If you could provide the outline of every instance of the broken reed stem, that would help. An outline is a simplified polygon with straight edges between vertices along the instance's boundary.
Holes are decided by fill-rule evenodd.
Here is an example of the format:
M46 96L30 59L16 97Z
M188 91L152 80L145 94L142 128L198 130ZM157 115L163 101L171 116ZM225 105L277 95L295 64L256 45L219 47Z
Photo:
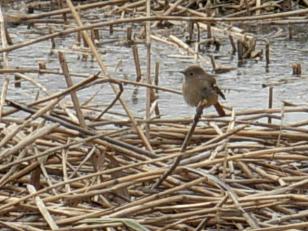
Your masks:
M246 15L249 16L250 16L250 7L248 1L249 0L244 0L245 7L246 11Z
M68 24L67 15L67 13L63 12L62 16L63 18L64 24ZM59 9L63 9L64 7L64 1L66 0L60 0L59 3Z
M209 22L205 25L207 25L207 38L210 39L212 38L212 34L211 23ZM207 17L211 17L211 9L210 8L206 8L206 15Z
M116 96L113 100L100 114L95 120L99 120L105 113L107 113L108 110L111 109L120 98L121 94L122 96L123 90L124 92L123 85L121 83L117 83L119 87L119 91L118 91Z
M100 34L99 29L95 28L91 31L93 31L94 38L98 44L99 40L100 42Z
M71 97L78 120L81 127L86 128L86 125L84 117L80 107L80 105L78 97L75 90L70 92ZM58 58L64 75L66 83L68 87L72 87L73 86L73 82L70 75L68 66L65 58L63 53L62 52L58 52Z
M236 46L232 35L230 34L228 35L232 49L231 54L234 55L235 54L237 50L236 51Z
M190 21L188 22L187 23L187 28L188 36L187 43L190 44L193 42L193 38L194 26L194 22Z
M141 76L142 78L140 63L138 49L137 45L132 45L133 56L135 65L136 75L136 82L140 82L141 80Z
M212 68L215 74L216 70L216 66L215 59L213 55L210 55L211 65L212 63Z
M284 123L285 115L285 105L286 104L282 103L281 110L281 114L280 127L279 134L277 139L277 143L276 146L279 147L281 142L281 138L283 134L282 133L282 128Z
M152 84L151 71L151 26L150 21L146 21L146 38L147 62L147 76L146 76L148 85L149 84ZM149 120L151 116L150 112L151 106L151 89L147 88L146 91L146 111L145 116L146 120ZM146 0L146 16L149 17L151 16L151 2L150 0ZM149 140L150 137L150 125L147 123L145 126L146 135Z
M158 86L159 85L159 81L160 67L160 62L156 62L155 65L155 77L154 82L155 86ZM155 89L156 95L158 92L158 88Z
M10 35L8 30L6 26L5 28L4 31L5 29L5 34L8 46L9 45L13 45L13 42Z
M6 31L5 23L4 18L2 11L2 8L0 3L0 35L1 37L2 49L6 49L8 46ZM7 52L3 52L2 56L3 58L3 65L1 65L5 68L7 68L9 67L9 63L7 55Z
M297 75L298 76L302 74L301 64L297 63L296 64L292 64L292 73L293 75Z
M271 86L269 86L268 90L269 89L268 105L268 108L271 109L273 105L273 87ZM271 124L272 120L272 118L270 117L268 117L268 123Z
M261 11L260 8L261 4L261 0L256 0L256 7L254 8L258 9L256 11L256 16L260 15Z
M76 34L76 44L79 48L81 45L81 33L79 30Z
M127 27L127 33L126 38L127 36L127 43L128 45L132 45L133 44L132 35L132 27Z
M151 112L154 105L154 111L156 116L159 117L160 117L160 112L158 102L157 100L158 96L158 89L150 88L151 92ZM156 62L155 65L154 81L154 85L157 86L159 85L159 62Z
M4 73L4 78L2 87L1 91L0 106L0 122L2 121L3 107L4 107L5 101L7 94L9 84L9 80L6 73L5 75ZM4 18L2 11L1 2L0 5L0 34L1 38L2 48L7 48L8 44L7 40L7 36ZM9 63L8 59L7 52L3 52L2 56L3 58L3 63L2 68L7 68L9 67Z
M169 38L170 41L174 43L182 49L188 52L188 53L193 55L197 58L204 62L204 63L208 63L208 60L206 59L193 49L187 44L185 43L181 40L175 36L174 35L170 35Z
M16 73L15 75L15 79L19 80L18 81L18 82L14 84L19 85L18 87L20 87L21 82L21 78L22 79L29 82L33 85L38 88L42 91L47 95L49 95L49 94L46 87L45 87L37 81L34 79L30 77L25 75L26 74Z
M51 49L55 49L56 47L56 46L55 42L54 37L50 37L51 45ZM52 27L50 27L48 28L50 36L52 33L53 35L53 31Z
M35 196L35 202L41 214L49 226L52 230L59 229L59 228L55 221L49 212L46 205L45 205L43 201L39 196ZM37 192L34 186L29 184L28 183L27 188L31 195Z
M88 58L88 53L84 52L82 53L82 57L81 59L82 61L87 62ZM83 36L82 36L83 48L87 49L89 46L84 36ZM92 38L88 38L92 40L91 41L94 45ZM93 55L91 55L92 61L93 59ZM85 33L87 33L86 30ZM81 34L83 35L83 33Z
M270 41L266 40L265 51L266 64L266 68L268 68L270 63L270 47L269 42Z
M0 102L0 123L2 120L3 109L5 102L5 101L7 94L8 89L9 81L7 74L4 74L3 86L2 86ZM2 48L6 49L8 45L7 36L4 18L2 11L1 2L0 4L0 34L1 38ZM3 64L1 68L8 68L9 66L8 56L7 52L3 52L2 56L3 58Z
M2 121L2 117L3 109L5 102L5 101L7 94L9 82L9 80L10 79L6 78L3 80L2 91L1 89L0 104L0 122Z
M239 66L243 64L243 45L241 41L239 40L237 40L237 44L238 60L238 64Z

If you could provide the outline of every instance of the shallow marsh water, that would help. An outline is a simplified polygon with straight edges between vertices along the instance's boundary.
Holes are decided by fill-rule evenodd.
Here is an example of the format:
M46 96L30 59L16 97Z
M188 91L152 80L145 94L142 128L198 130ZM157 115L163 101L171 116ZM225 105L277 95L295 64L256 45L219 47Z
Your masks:
M268 88L264 88L263 84L274 85L274 107L281 107L283 100L296 104L307 104L308 78L306 74L308 70L308 45L307 41L308 37L307 30L300 26L295 30L293 39L289 41L286 27L279 27L284 30L275 38L275 27L266 26L266 30L260 26L256 35L260 39L264 37L270 40L271 48L271 63L267 71L264 60L249 60L241 66L237 66L237 57L230 54L231 49L228 39L219 39L222 44L219 52L207 51L211 54L217 56L217 63L233 66L238 68L230 72L218 75L217 80L219 85L225 93L227 100L221 103L234 108L236 111L244 109L262 109L267 107L268 95ZM114 39L121 41L126 38L126 24L111 35L107 29L100 30L102 43L99 49L112 77L136 80L135 68L132 53L132 49L118 42L111 43L105 42ZM172 46L152 41L152 76L154 76L154 68L155 62L160 62L159 85L181 91L182 74L178 72L194 62L193 57L182 57L188 54ZM16 50L9 53L9 65L19 67L37 67L37 61L43 61L47 63L47 68L60 70L59 64L56 52L50 54L51 48L50 41L45 41ZM76 73L94 74L99 70L98 66L89 56L88 61L82 61L79 53L69 51L76 43L75 34L61 38L56 38L56 49L64 51L71 72ZM159 108L163 117L170 118L192 115L195 110L185 104L181 95L159 92ZM137 91L133 85L125 85L123 97L136 116L144 117L145 108L145 88L139 87ZM114 95L109 86L105 84L80 91L79 96L82 102L92 97L95 92L99 91L95 98L95 102L100 105L106 105L113 99ZM48 33L46 26L28 29L24 24L16 27L8 27L14 43L18 43ZM9 97L22 102L34 100L38 89L29 83L23 82L21 88L14 88L12 77L9 89ZM26 74L40 82L51 93L64 89L66 85L63 77L49 74L40 75L36 74ZM138 45L142 74L146 74L146 50L144 45ZM170 29L165 29L165 33L172 33L183 39L184 32L182 26L175 26ZM295 63L300 63L302 67L302 76L293 76L291 66ZM264 49L264 43L258 39L257 50ZM211 65L202 63L203 68L211 71ZM122 112L122 107L118 105L111 110ZM300 119L305 119L305 114L295 116ZM215 112L210 107L206 112ZM206 38L206 33L202 33L202 39ZM81 81L77 77L74 82ZM4 79L0 78L1 85Z

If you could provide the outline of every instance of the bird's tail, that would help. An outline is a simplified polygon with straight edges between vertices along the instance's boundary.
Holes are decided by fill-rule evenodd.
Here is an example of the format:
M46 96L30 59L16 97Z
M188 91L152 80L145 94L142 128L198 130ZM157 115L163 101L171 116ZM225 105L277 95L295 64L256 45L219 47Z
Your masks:
M223 108L219 102L218 101L215 105L214 103L214 106L220 117L221 116L225 116L226 114Z

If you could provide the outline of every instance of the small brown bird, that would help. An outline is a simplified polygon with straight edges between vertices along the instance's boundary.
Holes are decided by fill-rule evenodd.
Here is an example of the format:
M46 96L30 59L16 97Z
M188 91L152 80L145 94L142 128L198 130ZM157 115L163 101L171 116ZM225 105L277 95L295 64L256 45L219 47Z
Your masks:
M182 92L185 100L188 105L197 107L200 102L202 102L204 107L209 107L213 105L220 116L225 116L225 112L224 110L218 101L218 94L225 100L225 97L221 90L220 90L216 84L216 80L214 76L207 73L198 65L191 65L183 71L181 71L185 76L182 87Z

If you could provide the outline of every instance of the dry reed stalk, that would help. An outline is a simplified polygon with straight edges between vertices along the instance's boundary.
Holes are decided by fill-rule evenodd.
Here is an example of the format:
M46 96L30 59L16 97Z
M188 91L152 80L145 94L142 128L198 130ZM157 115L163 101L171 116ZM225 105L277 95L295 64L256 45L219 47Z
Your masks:
M266 68L268 68L270 63L270 47L269 42L266 38L265 42L266 40L265 51L266 64Z
M147 53L146 62L147 69L146 74L147 84L152 85L151 68L151 26L150 21L147 21L145 26L146 32L146 47ZM150 112L152 100L151 99L151 90L152 89L148 88L146 90L146 96L145 115L145 119L148 120L149 120L151 116ZM151 2L150 0L146 0L146 16L149 17L151 16ZM145 125L145 133L148 139L150 139L150 126L147 122Z
M3 16L1 4L0 5L0 32L2 48L4 48L5 49L8 45L7 36L4 18ZM0 122L2 118L3 109L7 92L8 87L9 83L9 79L7 78L7 74L4 74L4 80L1 92L0 105ZM3 52L2 56L3 58L3 68L8 68L9 66L8 58L7 56L7 52Z
M56 224L54 220L48 211L45 204L44 203L41 199L40 197L36 196L35 199L36 204L39 210L46 221L52 230L55 230L59 228L57 224ZM36 192L35 188L31 185L28 185L28 190L30 193L34 193Z
M5 78L7 79L4 79L2 88L0 98L0 121L2 121L2 115L3 109L5 102L7 94L9 82L9 79Z
M206 64L209 64L209 61L202 56L197 52L194 50L188 45L175 36L174 35L170 35L169 38L169 40L173 42L178 46L183 49L188 53L192 55L196 55L199 60Z
M141 76L142 78L140 63L138 51L138 47L136 45L132 45L133 56L135 65L136 73L136 82L140 82L141 80Z
M14 75L18 77L18 79L23 79L30 82L32 84L37 87L41 90L46 94L49 95L49 94L46 87L44 86L34 79L30 77L20 73L17 73Z
M75 91L71 91L70 93L74 107L74 108L76 112L79 123L81 127L86 128L86 124L80 106L79 100ZM63 53L59 51L58 56L59 60L64 76L68 87L72 87L73 86L73 82L70 76L69 70Z
M2 49L6 49L8 47L8 43L6 33L4 15L3 17L2 8L0 4L0 33L1 37ZM7 56L7 52L3 52L3 64L4 68L8 68L9 66L8 58Z

